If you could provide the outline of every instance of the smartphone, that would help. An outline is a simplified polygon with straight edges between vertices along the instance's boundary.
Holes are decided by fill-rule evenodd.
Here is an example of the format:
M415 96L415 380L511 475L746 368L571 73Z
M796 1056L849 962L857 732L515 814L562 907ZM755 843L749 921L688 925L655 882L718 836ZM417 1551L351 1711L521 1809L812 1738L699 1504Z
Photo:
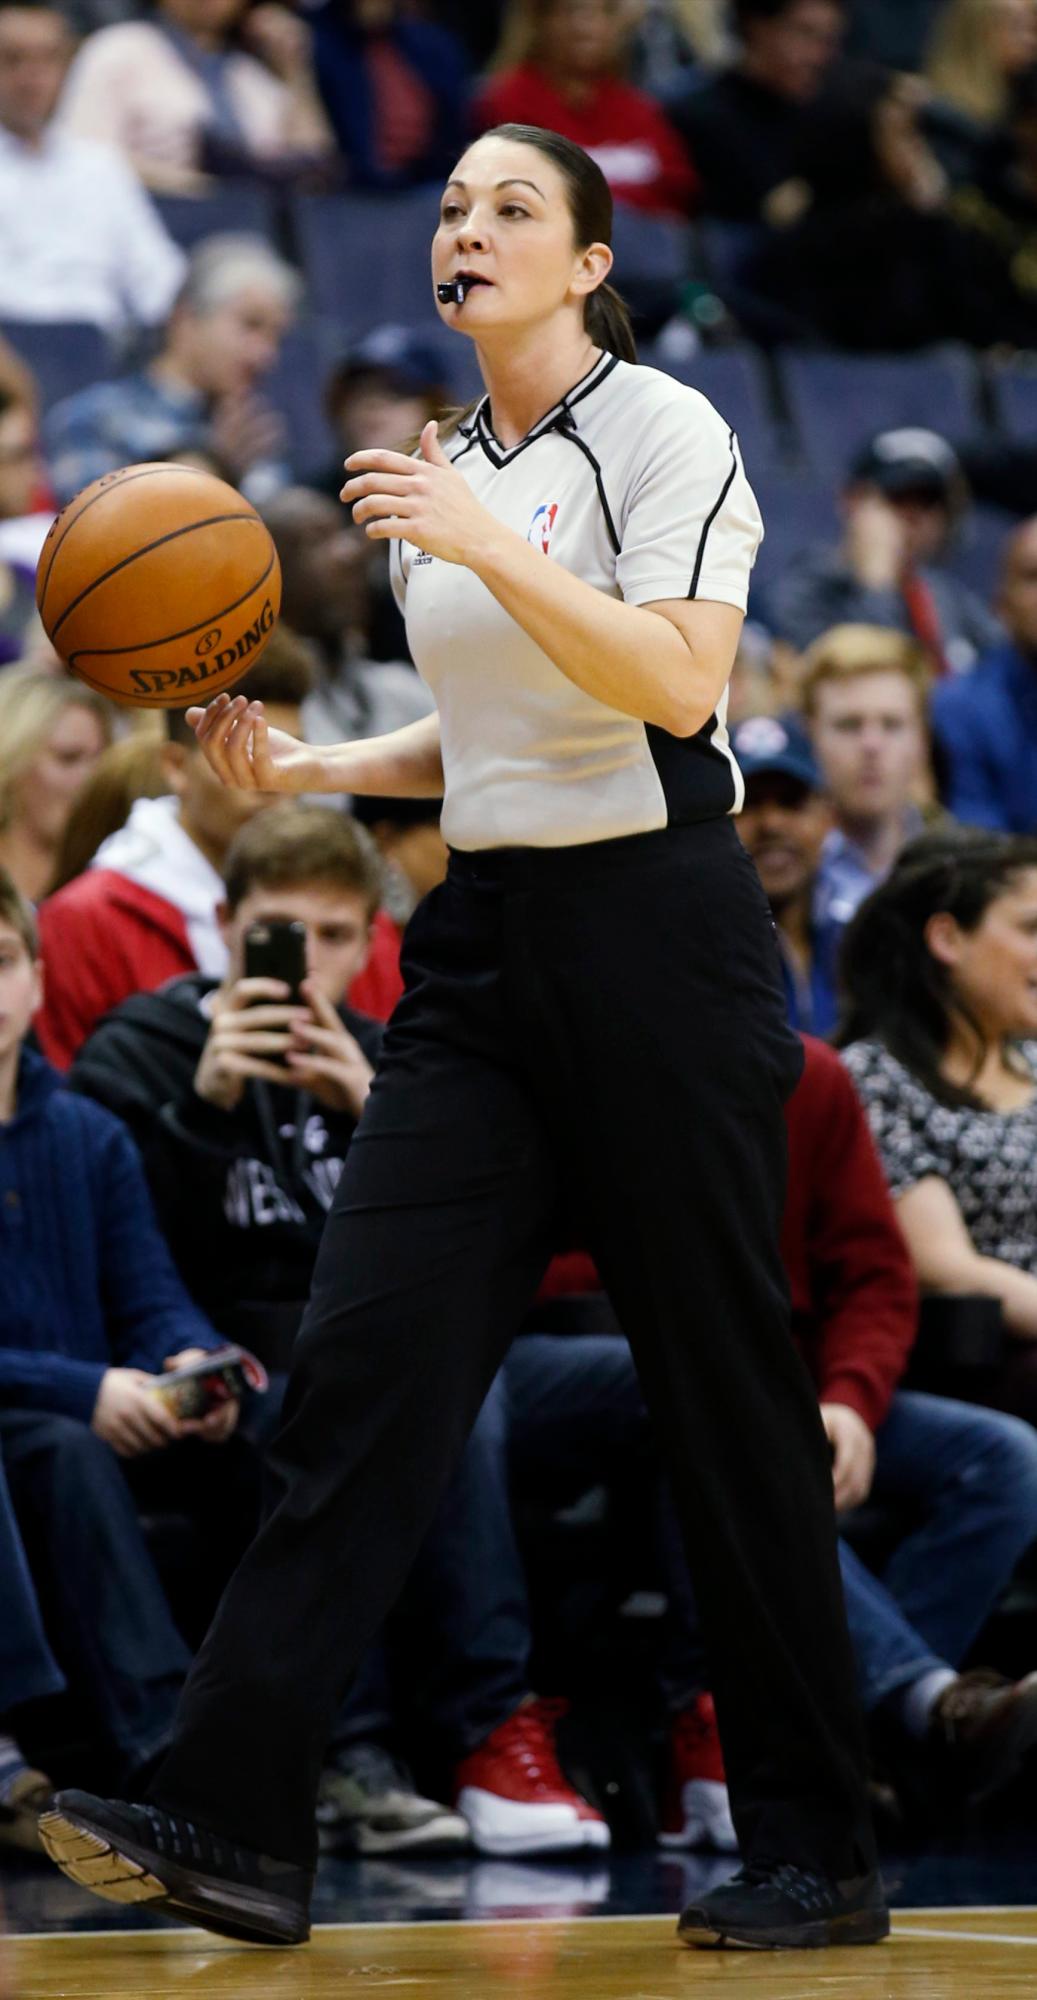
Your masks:
M261 977L281 981L289 986L291 1004L302 1003L301 986L307 975L306 928L301 922L273 920L252 925L245 936L245 975L250 978Z
M269 1383L266 1371L254 1355L236 1345L228 1345L163 1376L156 1377L152 1392L160 1397L179 1419L198 1419L230 1399L240 1400L246 1386L261 1394L266 1392Z

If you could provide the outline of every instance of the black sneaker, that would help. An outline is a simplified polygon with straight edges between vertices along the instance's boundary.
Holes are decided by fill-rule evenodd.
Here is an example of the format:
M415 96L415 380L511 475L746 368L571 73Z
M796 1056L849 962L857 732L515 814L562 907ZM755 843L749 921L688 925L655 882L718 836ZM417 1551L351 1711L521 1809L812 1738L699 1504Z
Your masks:
M59 1792L39 1820L40 1837L47 1854L70 1879L110 1902L163 1905L222 1935L257 1943L284 1945L304 1943L309 1937L309 1911L313 1873L251 1850L158 1807L105 1800L75 1789Z
M686 1908L679 1921L679 1936L690 1945L752 1949L809 1948L873 1944L888 1936L890 1924L880 1877L874 1873L841 1883L787 1864L750 1865Z

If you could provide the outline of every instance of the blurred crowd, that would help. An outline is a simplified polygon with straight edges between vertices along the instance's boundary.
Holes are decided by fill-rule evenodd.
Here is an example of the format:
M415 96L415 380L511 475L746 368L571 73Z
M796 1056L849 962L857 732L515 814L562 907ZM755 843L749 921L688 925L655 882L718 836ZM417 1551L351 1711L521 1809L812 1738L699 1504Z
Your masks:
M367 322L385 264L412 265L412 221L471 133L508 119L554 126L595 154L617 201L617 271L634 304L645 360L704 388L737 426L769 527L731 688L728 724L746 792L738 826L768 900L806 1074L788 1109L790 1176L784 1245L794 1324L830 1443L847 1608L871 1734L875 1807L896 1833L1010 1805L1037 1727L1037 411L1037 0L329 0L295 9L276 0L0 0L0 1602L0 1846L35 1846L34 1814L55 1782L139 1792L167 1743L179 1688L228 1574L252 1534L320 1233L399 991L404 927L447 867L436 801L279 801L221 787L181 716L119 710L67 676L36 618L33 567L55 510L91 479L135 459L194 464L238 485L268 522L284 575L283 620L241 687L279 727L315 744L383 734L429 712L378 552L339 507L342 459L358 445L398 446L470 387L412 268L413 313ZM320 1793L321 1841L364 1855L602 1853L612 1840L734 1851L716 1712L688 1575L626 1342L584 1248L560 1231L556 1253L399 1604L339 1710ZM260 1358L270 1384L188 1422L154 1394L160 1377L231 1340ZM299 994L247 975L252 928L287 921L306 931L307 978Z

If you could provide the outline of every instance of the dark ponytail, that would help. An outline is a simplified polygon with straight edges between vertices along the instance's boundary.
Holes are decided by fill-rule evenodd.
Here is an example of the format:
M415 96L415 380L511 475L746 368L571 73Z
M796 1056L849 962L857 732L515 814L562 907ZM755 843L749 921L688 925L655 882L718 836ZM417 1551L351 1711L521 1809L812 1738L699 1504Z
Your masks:
M953 986L950 971L931 951L924 935L929 918L942 911L951 915L965 932L976 930L989 906L1023 870L1037 870L1037 838L990 833L968 828L953 827L921 836L906 846L888 878L863 903L846 931L840 961L843 1004L835 1041L840 1048L862 1038L879 1040L937 1100L950 1106L981 1108L972 1086L988 1050L984 1031ZM953 1022L966 1027L976 1046L973 1073L967 1085L955 1085L942 1075L940 1066Z
M612 243L613 200L605 175L589 154L575 142L547 128L517 123L505 123L492 128L482 136L499 137L534 148L554 164L565 182L576 247L582 249L594 242ZM594 344L630 363L637 363L636 344L628 308L614 287L604 282L585 300L584 325Z

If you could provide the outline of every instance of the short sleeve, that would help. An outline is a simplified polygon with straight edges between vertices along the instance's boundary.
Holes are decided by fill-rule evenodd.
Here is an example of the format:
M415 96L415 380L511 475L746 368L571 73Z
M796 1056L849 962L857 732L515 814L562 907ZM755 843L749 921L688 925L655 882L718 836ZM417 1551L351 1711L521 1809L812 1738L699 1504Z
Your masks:
M934 1139L933 1121L941 1109L929 1094L889 1052L875 1043L861 1042L848 1047L842 1054L865 1109L892 1196L896 1199L928 1175L947 1179L947 1166Z
M745 474L736 435L706 399L694 390L683 388L658 406L642 429L628 481L620 528L616 575L623 598L634 605L678 597L722 602L746 610L750 574L763 533L759 508Z

